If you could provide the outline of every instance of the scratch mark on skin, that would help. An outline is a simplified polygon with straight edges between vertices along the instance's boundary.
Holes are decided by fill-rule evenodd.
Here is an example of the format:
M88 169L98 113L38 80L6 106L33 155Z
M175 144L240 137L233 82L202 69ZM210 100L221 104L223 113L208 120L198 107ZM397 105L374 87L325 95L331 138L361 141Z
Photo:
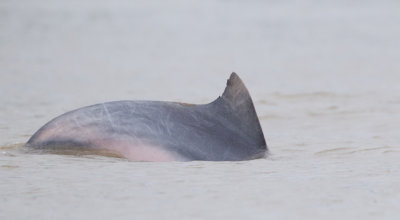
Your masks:
M116 127L115 126L112 119L107 107L106 107L105 103L102 103L103 108L106 114L107 118L110 123L112 127Z
M172 136L172 134L170 130L170 112L167 112L166 119L161 121L162 126L165 128L168 136Z
M130 100L101 103L73 110L55 118L41 127L28 141L26 146L33 149L53 150L54 149L63 151L92 154L92 150L106 155L116 155L134 161L190 161L194 160L209 161L233 161L253 159L263 157L268 150L258 117L249 93L241 80L236 74L232 73L223 94L209 104L194 105L183 103L155 101L138 101Z
M138 131L139 129L142 133L143 132L147 133L146 132L150 134L153 134L154 132L154 131L150 125L145 121L138 121L137 123L138 127Z
M75 116L74 118L73 116L73 120L79 129L80 128L82 127L82 126L78 119L77 120L77 116Z

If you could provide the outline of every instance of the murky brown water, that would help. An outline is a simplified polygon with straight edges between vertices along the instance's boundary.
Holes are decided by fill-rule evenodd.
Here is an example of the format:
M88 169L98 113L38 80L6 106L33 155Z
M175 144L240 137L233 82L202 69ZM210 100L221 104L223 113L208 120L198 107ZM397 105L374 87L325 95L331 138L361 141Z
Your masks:
M282 219L399 219L400 189L400 40L400 3L396 1L337 1L329 3L310 1L43 1L18 1L2 0L0 7L0 219L202 219L206 218L253 219L277 218ZM221 94L230 71L236 71L246 84L253 97L271 153L267 159L238 162L140 163L120 159L95 156L43 155L25 153L20 146L44 123L63 112L79 107L106 101L132 99L180 101L192 103L208 103Z

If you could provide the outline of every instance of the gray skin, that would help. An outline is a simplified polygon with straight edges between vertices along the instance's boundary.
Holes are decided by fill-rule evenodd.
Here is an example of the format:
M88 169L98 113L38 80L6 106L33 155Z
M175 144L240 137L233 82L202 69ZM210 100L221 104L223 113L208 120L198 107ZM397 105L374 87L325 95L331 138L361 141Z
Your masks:
M234 161L254 159L264 157L268 150L260 124L251 98L245 86L236 73L232 73L223 94L214 101L208 104L196 105L172 102L150 101L117 101L93 105L68 112L50 121L37 131L29 140L25 146L41 152L49 152L64 153L68 151L77 153L84 152L91 154L113 155L137 161L190 161L194 160L215 161Z

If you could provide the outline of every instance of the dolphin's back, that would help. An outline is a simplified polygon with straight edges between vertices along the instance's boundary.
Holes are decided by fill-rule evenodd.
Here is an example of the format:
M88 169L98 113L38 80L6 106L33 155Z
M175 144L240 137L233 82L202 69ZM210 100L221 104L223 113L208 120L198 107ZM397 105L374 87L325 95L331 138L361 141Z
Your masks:
M223 161L230 160L242 160L258 158L264 155L267 149L259 121L249 94L239 77L233 73L222 96L213 102L205 105L193 105L171 102L145 101L122 101L103 103L78 109L64 114L52 120L36 132L27 143L28 147L45 150L52 150L67 149L91 151L104 151L134 160L158 161L179 160L177 161L198 160Z

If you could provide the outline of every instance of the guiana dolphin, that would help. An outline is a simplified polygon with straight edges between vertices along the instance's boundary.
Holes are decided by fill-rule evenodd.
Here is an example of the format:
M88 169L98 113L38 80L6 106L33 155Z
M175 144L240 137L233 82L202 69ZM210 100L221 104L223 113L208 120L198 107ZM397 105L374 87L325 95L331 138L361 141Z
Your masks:
M234 161L255 159L264 157L268 151L264 136L250 95L242 81L236 73L232 73L223 94L211 103L198 105L175 102L149 101L117 101L98 104L73 110L53 119L38 130L29 140L25 146L30 149L37 150L41 152L54 151L58 153L73 152L85 152L89 154L111 155L126 158L133 161L191 161L195 160L210 161Z

